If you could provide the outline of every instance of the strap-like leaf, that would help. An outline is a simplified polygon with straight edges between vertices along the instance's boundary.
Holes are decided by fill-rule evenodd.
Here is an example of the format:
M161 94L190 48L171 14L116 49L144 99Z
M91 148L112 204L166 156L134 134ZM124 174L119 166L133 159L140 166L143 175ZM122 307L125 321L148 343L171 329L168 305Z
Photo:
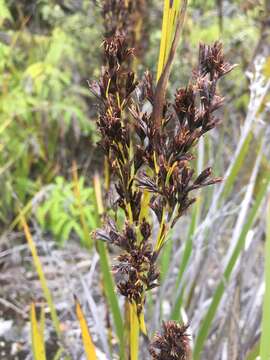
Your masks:
M93 344L92 340L87 323L86 319L85 318L79 302L76 299L76 311L77 317L79 321L82 335L82 339L87 360L97 360L97 358L94 344Z
M265 360L270 359L270 348L269 344L270 344L269 340L270 332L270 199L269 197L266 215L267 219L266 220L267 225L266 228L265 262L265 290L263 310L262 327L262 331L260 347L260 359Z
M31 321L31 326L32 346L34 360L46 360L45 346L44 342L43 329L44 331L43 324L41 327L38 323L36 315L36 311L35 304L31 303L30 317Z
M23 215L21 213L21 221L28 244L30 250L32 254L34 265L39 278L42 289L47 302L50 309L51 317L56 331L59 337L61 332L60 328L60 324L56 311L53 301L51 293L48 287L47 282L45 277L40 259L38 255L36 247L30 232L29 228Z

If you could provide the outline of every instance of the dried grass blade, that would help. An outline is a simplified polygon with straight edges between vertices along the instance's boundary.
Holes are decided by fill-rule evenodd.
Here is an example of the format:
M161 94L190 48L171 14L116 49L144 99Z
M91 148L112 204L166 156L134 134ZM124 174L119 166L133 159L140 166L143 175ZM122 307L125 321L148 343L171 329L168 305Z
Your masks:
M57 335L60 337L61 333L60 326L60 324L56 311L53 301L51 293L48 287L47 282L45 277L40 259L38 255L36 247L30 232L29 228L23 215L21 215L21 221L28 244L30 250L33 258L34 265L36 269L40 282L45 298L48 304L50 310L51 316Z
M256 197L253 205L250 211L246 221L242 229L237 242L234 250L232 254L224 272L223 277L216 289L206 315L203 320L198 333L195 344L193 355L193 360L199 360L202 351L206 340L208 336L212 323L225 290L226 281L228 282L239 257L243 249L245 244L245 240L248 232L251 228L257 215L259 209L267 191L268 186L270 181L270 174L267 174L261 184L261 187Z
M35 304L31 303L30 315L31 323L31 327L32 347L34 360L46 360L46 356L44 338L43 333L44 335L44 327L43 329L44 323L43 325L39 325L37 320Z
M87 360L97 360L96 352L95 347L92 341L88 326L79 302L76 299L76 314L79 321L82 335L82 339L86 356Z

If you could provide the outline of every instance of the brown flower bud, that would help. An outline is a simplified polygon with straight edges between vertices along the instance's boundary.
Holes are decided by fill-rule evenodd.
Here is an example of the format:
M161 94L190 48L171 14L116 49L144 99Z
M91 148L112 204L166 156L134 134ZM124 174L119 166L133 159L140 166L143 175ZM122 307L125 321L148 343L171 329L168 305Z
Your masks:
M188 325L179 324L174 321L169 321L167 322L163 322L163 330L161 334L156 334L153 340L150 345L150 349L149 350L153 360L187 360L191 359L190 337L187 333Z

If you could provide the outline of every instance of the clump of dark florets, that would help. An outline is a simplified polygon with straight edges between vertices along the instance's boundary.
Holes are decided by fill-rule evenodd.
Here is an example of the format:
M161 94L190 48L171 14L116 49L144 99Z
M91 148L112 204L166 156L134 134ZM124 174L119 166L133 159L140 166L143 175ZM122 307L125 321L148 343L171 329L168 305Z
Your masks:
M158 286L159 272L156 268L157 252L153 250L152 245L150 242L151 232L151 226L144 218L136 232L135 227L126 222L123 232L118 231L115 223L109 218L104 229L98 230L94 233L96 238L107 242L121 248L122 252L117 258L117 263L112 267L115 275L119 292L131 302L134 302L137 306L137 310L139 314L142 309L144 301L143 296L144 292Z
M110 172L113 176L117 197L115 204L124 210L126 221L124 228L119 230L111 220L107 220L104 229L96 231L96 237L121 248L121 252L114 267L118 288L121 294L127 298L129 302L136 304L138 313L142 311L146 291L158 285L159 272L156 268L156 261L170 231L178 220L196 200L193 194L195 190L220 182L222 178L212 177L212 169L208 167L197 175L193 166L196 145L201 137L220 123L221 119L215 115L223 103L223 98L217 93L217 84L220 78L229 72L233 67L225 61L221 43L217 42L210 46L200 44L198 67L193 73L192 79L188 85L176 91L174 101L165 100L160 104L161 115L154 111L159 87L155 86L152 75L147 72L139 86L133 72L127 71L125 65L133 55L133 50L128 47L125 37L119 33L104 40L104 52L105 62L100 81L92 84L92 90L100 100L99 118L97 124L101 137L100 144L106 155ZM152 209L159 223L158 237L153 240L150 224L145 221L145 207ZM179 328L171 323L165 328L168 334Z
M150 349L149 350L153 360L189 360L191 355L190 342L190 338L187 332L188 325L179 324L173 321L169 321L167 322L163 322L163 330L161 334L156 334L153 340L150 345Z

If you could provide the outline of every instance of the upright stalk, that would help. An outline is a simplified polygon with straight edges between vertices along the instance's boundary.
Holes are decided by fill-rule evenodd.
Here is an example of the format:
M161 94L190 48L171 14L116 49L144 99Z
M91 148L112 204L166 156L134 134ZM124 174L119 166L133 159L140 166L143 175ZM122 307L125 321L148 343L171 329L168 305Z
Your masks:
M135 78L135 73L126 70L125 64L133 54L133 49L128 48L125 37L119 34L104 40L104 50L105 64L99 82L92 82L91 89L100 101L99 116L97 123L101 136L100 145L108 159L111 174L115 184L114 219L107 216L103 227L95 232L96 239L101 240L120 249L120 254L113 268L115 274L118 291L126 298L129 310L129 322L130 356L131 360L138 360L139 332L147 333L144 321L144 306L146 293L159 285L160 273L157 266L157 260L167 239L168 233L196 199L191 194L202 187L218 183L221 179L212 177L210 168L205 169L195 176L191 161L194 157L193 150L202 136L216 126L220 120L213 114L223 105L223 100L216 92L218 80L234 68L224 61L222 45L217 42L210 46L200 45L199 64L192 82L186 88L179 88L176 92L174 101L170 103L166 98L166 90L173 60L183 24L187 1L183 0L181 9L177 20L168 22L175 31L166 63L156 87L151 74L147 72L139 85ZM174 346L183 348L180 353L182 359L187 359L189 346L187 342L186 327L174 323L164 324L163 331L169 335L181 336L183 343ZM145 215L145 205L152 210L159 225L158 235L153 234L152 227ZM152 349L153 359L172 359L167 350L157 357L156 351ZM125 225L118 224L117 217L119 208L125 215ZM152 106L152 112L146 112L143 107L148 101ZM177 1L169 3L169 9L175 8ZM154 342L153 348L158 344Z
M270 196L267 203L266 220L266 233L265 256L265 291L263 309L262 326L262 330L260 346L260 356L261 360L266 360L270 358L269 336L270 332L270 305L269 307L270 301Z

